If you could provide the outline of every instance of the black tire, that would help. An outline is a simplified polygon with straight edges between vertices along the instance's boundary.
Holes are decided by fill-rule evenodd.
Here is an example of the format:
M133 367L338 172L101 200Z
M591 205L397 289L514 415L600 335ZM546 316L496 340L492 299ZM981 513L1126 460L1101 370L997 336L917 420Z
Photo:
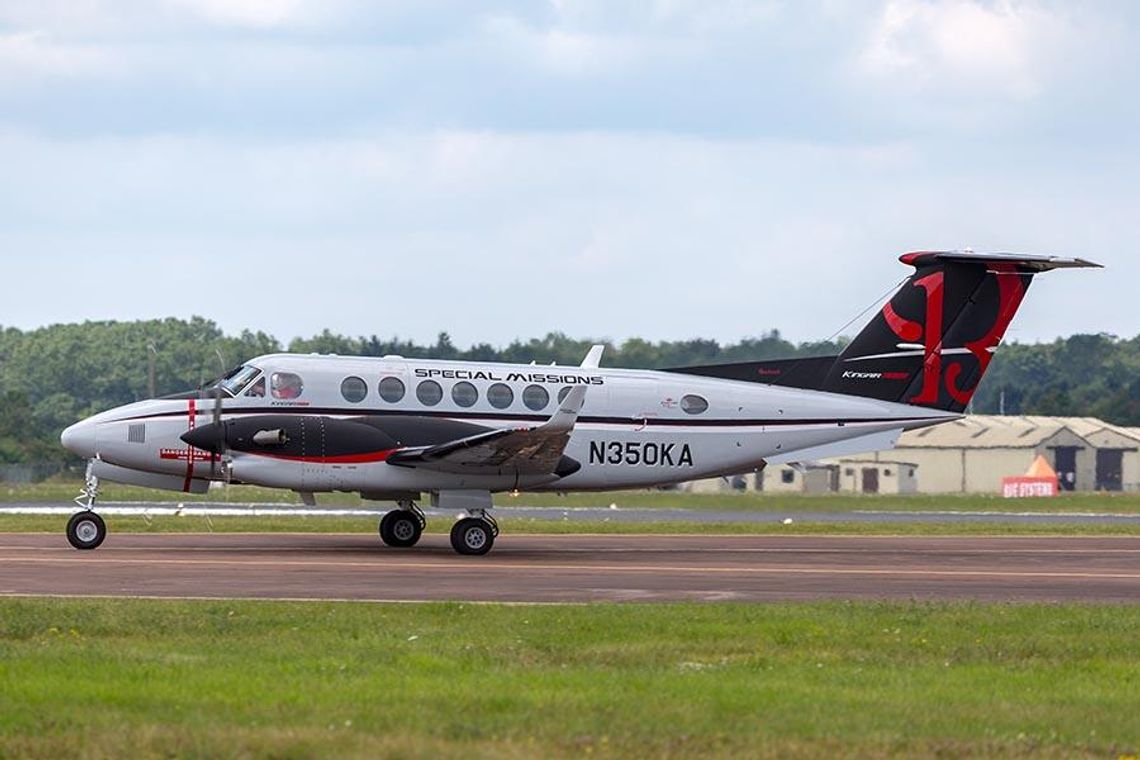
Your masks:
M476 518L464 518L455 523L451 531L451 543L455 551L461 555L480 556L487 554L492 548L495 540L495 532L491 524L484 520Z
M104 520L96 513L89 511L75 513L68 521L66 532L69 543L77 550L93 550L99 547L105 539L107 531Z
M396 548L409 548L415 546L422 536L423 528L421 522L415 513L407 510L395 510L388 513L382 518L379 529L380 536L386 545Z

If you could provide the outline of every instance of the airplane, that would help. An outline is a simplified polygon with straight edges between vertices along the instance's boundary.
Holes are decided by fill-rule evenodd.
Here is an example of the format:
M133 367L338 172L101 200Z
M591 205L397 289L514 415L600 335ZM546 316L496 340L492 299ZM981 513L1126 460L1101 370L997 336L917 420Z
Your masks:
M1035 275L1049 270L1100 266L1082 259L1001 253L922 251L900 257L914 272L838 356L709 365L657 371L600 367L604 346L594 346L579 366L545 366L382 357L276 354L251 359L205 390L137 402L96 415L63 431L62 446L89 461L85 486L66 533L74 548L88 551L103 544L107 530L95 509L101 480L200 494L214 481L294 490L311 506L317 493L341 491L396 504L378 524L382 543L401 549L417 545L427 522L418 501L427 492L433 507L459 513L450 534L452 548L461 555L485 555L500 533L491 512L494 494L641 489L757 471L773 463L801 462L893 448L902 432L961 418Z

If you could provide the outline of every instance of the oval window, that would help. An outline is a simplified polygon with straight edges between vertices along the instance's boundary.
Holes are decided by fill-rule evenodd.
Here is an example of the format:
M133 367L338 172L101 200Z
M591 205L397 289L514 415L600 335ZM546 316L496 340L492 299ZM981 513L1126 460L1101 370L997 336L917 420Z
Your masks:
M452 387L451 395L454 403L461 407L471 407L477 402L478 396L478 392L473 384L464 381L456 384Z
M502 383L497 383L490 386L487 391L487 399L492 406L498 409L504 409L508 407L513 403L514 397L514 393L510 387Z
M368 388L367 384L362 378L356 377L348 377L342 382L341 389L341 393L345 400L351 403L360 403L368 396Z
M423 404L427 406L435 406L442 400L443 394L442 387L436 382L432 380L427 380L422 382L417 386L416 393L418 400Z
M298 398L303 393L304 385L302 378L296 374L284 372L273 373L270 381L272 397L276 399L289 400Z
M382 399L387 402L392 403L396 403L400 401L404 398L406 391L404 383L398 378L389 376L382 379L379 384L379 392Z
M544 409L548 406L550 399L549 393L544 387L536 385L530 385L525 388L522 395L524 405L529 409L533 411L540 411Z
M703 413L708 410L709 404L707 400L700 396L691 394L683 396L681 400L681 408L686 413L694 415Z
M559 390L557 397L558 403L561 404L563 403L572 390L572 386L565 386Z

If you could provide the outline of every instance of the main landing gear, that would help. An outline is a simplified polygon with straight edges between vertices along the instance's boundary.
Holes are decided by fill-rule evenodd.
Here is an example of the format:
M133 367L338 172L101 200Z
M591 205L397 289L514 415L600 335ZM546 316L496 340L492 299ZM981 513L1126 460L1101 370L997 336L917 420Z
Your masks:
M98 496L99 481L89 464L85 480L84 490L74 501L84 510L75 514L68 521L66 533L69 542L76 550L92 550L98 548L105 539L107 531L104 520L93 511Z
M419 541L426 526L426 516L413 501L399 501L397 509L385 514L379 525L379 534L386 545L397 548L409 548L415 546Z
M462 555L479 556L488 554L500 532L497 522L483 509L468 509L453 526L450 535L451 545L456 552ZM384 515L379 524L379 535L386 545L396 548L411 548L419 542L426 527L426 518L423 512L413 501L400 501L396 509Z
M499 527L496 521L484 510L470 510L467 517L460 518L451 529L450 538L453 549L461 555L468 555L479 556L487 554L492 548L495 540L499 534Z

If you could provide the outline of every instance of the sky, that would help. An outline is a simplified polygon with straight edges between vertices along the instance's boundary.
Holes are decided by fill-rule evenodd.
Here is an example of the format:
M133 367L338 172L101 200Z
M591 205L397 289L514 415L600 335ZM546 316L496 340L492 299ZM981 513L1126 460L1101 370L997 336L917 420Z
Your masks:
M970 248L1086 257L1107 265L1104 271L1060 271L1039 278L1007 339L1028 343L1088 331L1131 337L1140 330L1140 4L1127 0L792 0L535 0L531 2L433 0L0 0L0 324L27 329L59 322L202 315L231 332L262 329L286 341L322 331L430 341L446 330L460 347L563 332L575 337L736 340L775 328L797 342L831 337L908 274L896 257L909 250Z

